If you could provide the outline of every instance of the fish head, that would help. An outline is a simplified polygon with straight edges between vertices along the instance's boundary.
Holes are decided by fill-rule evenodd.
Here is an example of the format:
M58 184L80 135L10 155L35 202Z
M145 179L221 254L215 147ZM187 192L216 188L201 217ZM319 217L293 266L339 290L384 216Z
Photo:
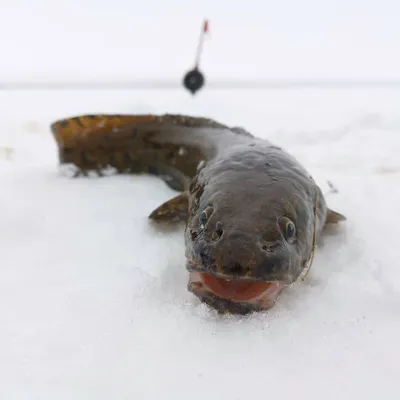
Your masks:
M308 175L292 169L288 170L239 167L233 168L230 162L230 168L225 168L221 165L209 171L207 180L195 178L190 187L189 200L189 218L185 232L187 268L190 273L188 289L218 310L244 314L256 310L269 308L274 305L282 290L297 280L304 270L313 252L316 225L315 198L316 190Z

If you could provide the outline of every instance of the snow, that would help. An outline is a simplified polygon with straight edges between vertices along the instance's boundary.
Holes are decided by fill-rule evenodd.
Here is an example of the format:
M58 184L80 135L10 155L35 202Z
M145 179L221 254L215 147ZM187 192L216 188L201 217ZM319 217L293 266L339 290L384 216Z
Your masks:
M400 354L400 270L398 266L398 205L400 201L400 135L399 90L357 90L204 91L194 98L182 90L146 91L32 91L0 92L0 227L1 278L0 283L0 398L5 399L225 399L269 398L292 399L399 399L400 390L398 361ZM228 124L239 125L288 149L308 168L325 192L329 190L326 181L331 180L340 192L326 197L331 207L349 217L347 222L327 233L307 280L285 291L275 309L247 317L219 316L187 292L182 227L158 230L146 220L152 210L175 193L154 176L118 176L71 179L58 169L55 145L48 126L56 118L92 112L177 112L211 117Z

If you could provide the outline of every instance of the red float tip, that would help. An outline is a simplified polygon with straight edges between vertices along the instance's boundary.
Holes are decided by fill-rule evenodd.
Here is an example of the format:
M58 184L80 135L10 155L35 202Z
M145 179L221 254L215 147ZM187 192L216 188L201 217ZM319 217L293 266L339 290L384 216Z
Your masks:
M205 19L203 27L203 31L204 33L208 33L209 29L209 22L210 21L206 20Z

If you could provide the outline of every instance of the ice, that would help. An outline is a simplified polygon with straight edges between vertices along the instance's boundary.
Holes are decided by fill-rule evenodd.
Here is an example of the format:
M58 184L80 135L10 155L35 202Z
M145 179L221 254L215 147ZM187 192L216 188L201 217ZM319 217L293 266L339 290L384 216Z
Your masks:
M256 398L303 399L399 399L400 391L398 359L400 355L400 273L398 257L400 186L400 114L398 109L400 90L337 90L205 91L193 98L183 91L119 91L1 92L0 131L0 272L0 399L243 399ZM275 309L247 317L219 316L188 293L182 227L160 231L147 221L147 214L176 193L155 177L111 175L106 177L74 178L58 168L56 147L48 126L56 118L92 112L177 112L210 117L234 126L241 126L286 148L307 167L326 193L329 179L340 192L328 195L329 205L349 218L337 229L330 229L319 247L308 279L285 291Z

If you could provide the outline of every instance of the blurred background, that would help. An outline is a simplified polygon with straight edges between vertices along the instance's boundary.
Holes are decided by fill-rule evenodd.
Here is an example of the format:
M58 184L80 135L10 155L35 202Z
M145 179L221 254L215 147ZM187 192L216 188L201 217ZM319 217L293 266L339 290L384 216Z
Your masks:
M46 0L3 0L0 15L0 84L3 88L28 85L34 82L46 85L57 82L70 85L87 84L117 85L123 83L157 87L169 87L180 85L184 73L193 66L201 25L206 17L210 23L204 46L201 67L210 86L234 86L247 81L250 86L282 84L344 85L349 84L398 85L400 81L399 23L400 3L395 0L340 0L334 1L302 0L227 2L209 0L197 1L171 0L167 1L89 0L50 1Z

